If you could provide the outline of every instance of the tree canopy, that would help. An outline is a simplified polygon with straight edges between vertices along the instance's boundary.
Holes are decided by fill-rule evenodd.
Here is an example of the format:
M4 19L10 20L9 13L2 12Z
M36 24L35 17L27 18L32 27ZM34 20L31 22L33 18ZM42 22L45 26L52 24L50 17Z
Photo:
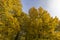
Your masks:
M28 14L23 11L22 12L22 7L21 0L0 0L0 40L60 40L60 21L57 17L56 15L53 19L53 16L52 18L49 12L41 7L40 6L37 10L35 7L31 7L28 12Z

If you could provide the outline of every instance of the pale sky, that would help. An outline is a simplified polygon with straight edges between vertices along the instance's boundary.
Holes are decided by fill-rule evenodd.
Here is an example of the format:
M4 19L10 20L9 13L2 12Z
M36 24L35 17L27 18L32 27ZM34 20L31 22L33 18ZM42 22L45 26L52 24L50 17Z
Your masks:
M41 6L49 12L51 16L54 16L52 17L57 16L59 19L60 17L60 0L21 0L23 6L23 10L24 12L28 12L29 9L34 6L34 7L39 8Z

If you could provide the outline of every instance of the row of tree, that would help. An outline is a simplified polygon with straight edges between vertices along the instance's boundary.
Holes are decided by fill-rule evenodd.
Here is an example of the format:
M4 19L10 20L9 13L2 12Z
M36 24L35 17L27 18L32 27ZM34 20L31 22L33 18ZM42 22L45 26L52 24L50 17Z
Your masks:
M55 18L51 17L49 13L41 7L37 9L34 7L30 8L28 14L23 12L22 10L22 6L20 0L0 0L0 40L60 40L60 21L56 16Z

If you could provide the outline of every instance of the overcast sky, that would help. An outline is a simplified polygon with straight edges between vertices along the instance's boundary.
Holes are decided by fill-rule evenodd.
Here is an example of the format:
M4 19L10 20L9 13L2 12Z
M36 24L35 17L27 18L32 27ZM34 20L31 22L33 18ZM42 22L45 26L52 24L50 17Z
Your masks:
M24 12L28 12L29 9L34 6L34 7L39 8L40 6L47 10L50 14L50 15L54 17L55 16L59 17L60 19L60 0L21 0L23 6L23 10Z

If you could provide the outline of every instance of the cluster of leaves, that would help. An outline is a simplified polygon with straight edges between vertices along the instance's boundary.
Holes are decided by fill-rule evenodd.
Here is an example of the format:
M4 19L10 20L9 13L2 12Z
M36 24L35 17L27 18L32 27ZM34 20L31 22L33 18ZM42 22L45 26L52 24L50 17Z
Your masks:
M20 0L0 0L0 40L60 40L60 22L57 17L54 18L50 16L50 14L45 10L41 7L37 9L34 7L30 8L29 12L28 13L28 14L23 12L22 10L22 6L20 2Z

